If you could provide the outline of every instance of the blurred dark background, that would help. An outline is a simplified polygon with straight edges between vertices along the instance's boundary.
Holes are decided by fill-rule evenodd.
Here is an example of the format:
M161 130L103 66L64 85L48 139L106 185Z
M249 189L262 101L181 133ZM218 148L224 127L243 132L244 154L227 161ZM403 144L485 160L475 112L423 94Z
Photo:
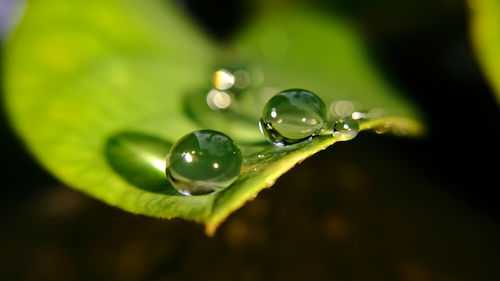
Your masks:
M273 188L263 191L258 198L229 217L212 239L204 235L202 226L180 220L164 221L131 214L106 205L62 185L35 162L9 127L3 111L0 131L3 178L1 202L0 280L341 280L500 280L500 208L497 202L498 143L500 134L498 105L475 60L468 34L468 16L466 2L447 0L314 1L319 7L351 17L363 33L371 51L382 71L423 109L428 119L429 133L424 139L410 139L364 133L352 141L338 144L312 157L278 180ZM228 40L253 14L255 2L228 1L176 1L209 33L221 40Z

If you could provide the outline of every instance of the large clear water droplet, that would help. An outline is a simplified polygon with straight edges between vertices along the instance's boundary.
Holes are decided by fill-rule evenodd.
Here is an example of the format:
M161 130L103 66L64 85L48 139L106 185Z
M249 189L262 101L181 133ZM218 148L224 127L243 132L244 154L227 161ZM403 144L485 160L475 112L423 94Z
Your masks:
M172 146L166 160L166 173L168 178L174 187L181 193L185 195L202 195L212 193L225 188L232 184L239 174L242 164L242 157L241 152L234 141L226 135L216 131L208 130L202 130L189 133Z
M349 140L353 138L358 134L359 130L359 121L349 117L345 117L347 118L342 118L336 121L333 127L333 136L338 139L341 140Z
M280 145L290 144L302 140L306 139L317 134L324 128L327 115L326 107L323 101L316 95L309 91L301 89L290 89L281 92L275 95L268 101L264 107L260 123L260 127L262 132L269 141L275 144Z

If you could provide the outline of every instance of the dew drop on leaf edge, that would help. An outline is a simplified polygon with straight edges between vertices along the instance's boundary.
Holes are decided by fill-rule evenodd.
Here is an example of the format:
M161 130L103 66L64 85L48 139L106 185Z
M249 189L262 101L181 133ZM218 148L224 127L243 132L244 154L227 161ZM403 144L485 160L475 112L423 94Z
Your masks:
M340 140L349 140L353 138L358 134L359 130L359 121L355 119L348 117L344 117L346 118L341 118L336 121L333 126L333 135L334 137L339 139Z
M327 112L325 104L318 96L309 91L301 89L289 89L280 92L275 95L265 104L259 125L262 132L268 141L277 145L281 146L307 139L319 133L325 127L327 116Z
M200 130L189 133L176 142L169 151L166 161L166 174L168 179L176 190L185 195L204 195L219 191L231 185L237 178L242 165L242 157L241 152L237 145L231 138L224 134L213 130Z

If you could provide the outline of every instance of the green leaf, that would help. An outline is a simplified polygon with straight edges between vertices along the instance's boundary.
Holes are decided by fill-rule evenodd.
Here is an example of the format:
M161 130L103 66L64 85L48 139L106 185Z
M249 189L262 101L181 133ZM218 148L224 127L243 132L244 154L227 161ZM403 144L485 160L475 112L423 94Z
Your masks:
M470 23L471 31L471 35L477 58L484 71L486 77L492 86L498 102L500 103L500 17L500 1L494 0L472 0L468 2L471 9L471 19Z
M262 15L235 40L234 48L224 51L225 56L217 59L229 67L242 67L250 71L253 82L247 91L240 93L234 108L228 112L214 112L206 105L205 96L210 87L210 79L217 65L214 45L195 30L174 7L154 1L86 1L37 0L28 2L26 14L7 45L5 65L6 105L13 126L42 165L67 184L108 203L134 213L163 218L179 217L205 223L209 234L232 212L254 197L264 188L271 186L278 177L309 156L333 144L336 140L328 136L322 136L282 148L268 144L258 130L258 119L269 89L305 88L316 93L329 103L339 99L353 100L361 109L379 108L385 111L387 116L362 123L361 129L391 130L400 134L420 134L423 128L416 121L419 113L394 89L388 85L373 66L356 33L348 23L316 11L308 12L281 11L278 17ZM240 145L244 158L241 174L232 186L215 194L200 196L183 196L175 191L165 177L165 157L172 143L187 133L201 128L219 130L230 136Z

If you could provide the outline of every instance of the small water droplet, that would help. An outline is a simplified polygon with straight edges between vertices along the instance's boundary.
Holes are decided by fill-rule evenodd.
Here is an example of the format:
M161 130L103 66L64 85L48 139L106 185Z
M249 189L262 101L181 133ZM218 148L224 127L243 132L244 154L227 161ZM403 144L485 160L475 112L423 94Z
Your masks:
M259 125L264 136L271 142L279 146L293 143L307 139L317 134L324 128L327 114L324 102L315 94L306 90L298 89L290 89L281 92L275 95L268 101L264 107Z
M266 181L266 186L268 187L272 187L270 186L274 185L275 181L274 179L270 179Z
M172 146L166 160L166 173L168 178L176 190L185 195L200 195L212 193L225 188L232 184L239 174L242 164L242 158L241 153L235 142L227 136L219 132L208 130L201 130L189 133Z
M378 134L383 134L389 131L390 127L388 123L385 123L381 125L376 128L375 127L375 132Z
M312 136L317 134L324 127L326 118L326 107L323 101L316 95L308 91L300 89L289 89L281 92L273 96L266 104L262 112L262 117L260 121L260 128L265 137L271 142L280 146L307 139Z
M341 140L349 140L353 138L358 134L359 130L359 121L351 118L341 118L335 122L333 129L333 136L338 139Z

